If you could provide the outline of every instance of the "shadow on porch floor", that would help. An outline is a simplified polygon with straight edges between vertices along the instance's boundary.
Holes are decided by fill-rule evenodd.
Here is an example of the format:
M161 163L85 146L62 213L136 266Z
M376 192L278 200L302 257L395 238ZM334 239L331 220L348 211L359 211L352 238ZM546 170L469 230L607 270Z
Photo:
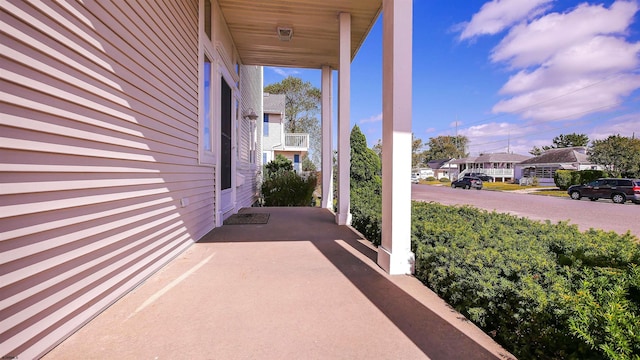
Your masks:
M449 308L445 303L412 276L389 276L376 265L376 249L348 227L336 225L332 212L317 208L249 208L242 211L270 213L267 224L227 225L215 229L132 292L128 294L48 354L45 359L93 358L162 359L407 359L488 359L513 357L489 337Z

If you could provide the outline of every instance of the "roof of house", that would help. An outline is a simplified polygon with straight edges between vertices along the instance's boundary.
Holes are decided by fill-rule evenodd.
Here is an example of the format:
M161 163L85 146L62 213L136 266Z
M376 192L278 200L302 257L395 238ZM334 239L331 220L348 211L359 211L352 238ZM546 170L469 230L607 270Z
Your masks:
M545 164L560 164L565 163L569 164L576 163L590 163L588 157L585 153L586 149L583 147L570 147L566 148L549 149L542 154L533 158L521 162L520 165Z
M452 163L456 164L477 163L519 163L523 161L531 158L530 156L508 153L491 153L487 154L483 154L477 157L471 157L463 158L452 161Z
M448 163L451 159L437 159L435 160L429 161L427 164L428 167L432 169L440 169L444 164Z
M264 113L279 114L284 114L285 110L285 104L286 96L283 94L276 94L264 93L263 98L263 108Z

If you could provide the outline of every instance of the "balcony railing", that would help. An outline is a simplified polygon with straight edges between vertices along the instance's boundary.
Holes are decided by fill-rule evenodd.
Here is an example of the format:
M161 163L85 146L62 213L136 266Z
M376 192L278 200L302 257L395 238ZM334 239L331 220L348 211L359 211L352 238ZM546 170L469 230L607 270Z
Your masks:
M474 169L467 169L458 174L458 177L461 178L465 175L469 173L483 173L490 176L497 177L514 177L514 168L506 169L483 168L476 168Z
M309 145L309 134L301 133L287 133L285 135L284 150L293 150L308 151Z

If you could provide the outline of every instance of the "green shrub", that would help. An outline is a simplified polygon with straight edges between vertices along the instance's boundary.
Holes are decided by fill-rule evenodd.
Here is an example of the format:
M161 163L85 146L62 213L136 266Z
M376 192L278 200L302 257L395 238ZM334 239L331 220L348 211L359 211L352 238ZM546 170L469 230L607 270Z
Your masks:
M279 170L268 177L264 180L261 188L265 206L309 206L317 183L317 177L311 176L305 179L292 171Z
M426 178L426 182L427 181L431 182L436 181L436 178L432 176L430 176Z
M452 306L474 322L520 359L599 359L638 358L640 354L640 320L640 281L638 277L638 264L640 260L640 248L635 237L629 233L623 235L597 230L581 232L575 226L562 222L555 224L537 222L507 214L492 213L469 207L449 207L437 204L414 202L412 214L412 246L416 256L416 276Z
M366 137L362 133L357 125L352 130L350 137L351 151L350 186L350 203L352 218L351 225L375 245L381 244L381 227L382 199L381 194L382 184L380 175L381 171L381 164L379 156L371 149L367 147Z
M567 170L557 170L554 175L554 181L556 186L562 190L567 190L569 186L573 185L572 184L572 173L575 171Z
M585 184L593 181L597 179L605 176L604 172L600 170L581 170L579 171L574 171L572 174L572 185L576 185Z
M292 161L280 154L277 154L276 157L265 165L265 171L266 177L270 177L271 174L277 173L281 171L293 171L293 166Z
M438 180L443 183L449 183L451 180L445 177L441 178Z

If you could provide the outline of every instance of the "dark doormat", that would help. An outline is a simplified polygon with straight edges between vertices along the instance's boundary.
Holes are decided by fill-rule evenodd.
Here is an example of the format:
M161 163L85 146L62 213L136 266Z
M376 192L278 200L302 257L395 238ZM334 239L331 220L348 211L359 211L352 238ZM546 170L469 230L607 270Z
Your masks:
M268 223L269 218L270 214L268 213L238 213L240 214L235 214L226 219L223 224L226 225L251 224L264 224Z

